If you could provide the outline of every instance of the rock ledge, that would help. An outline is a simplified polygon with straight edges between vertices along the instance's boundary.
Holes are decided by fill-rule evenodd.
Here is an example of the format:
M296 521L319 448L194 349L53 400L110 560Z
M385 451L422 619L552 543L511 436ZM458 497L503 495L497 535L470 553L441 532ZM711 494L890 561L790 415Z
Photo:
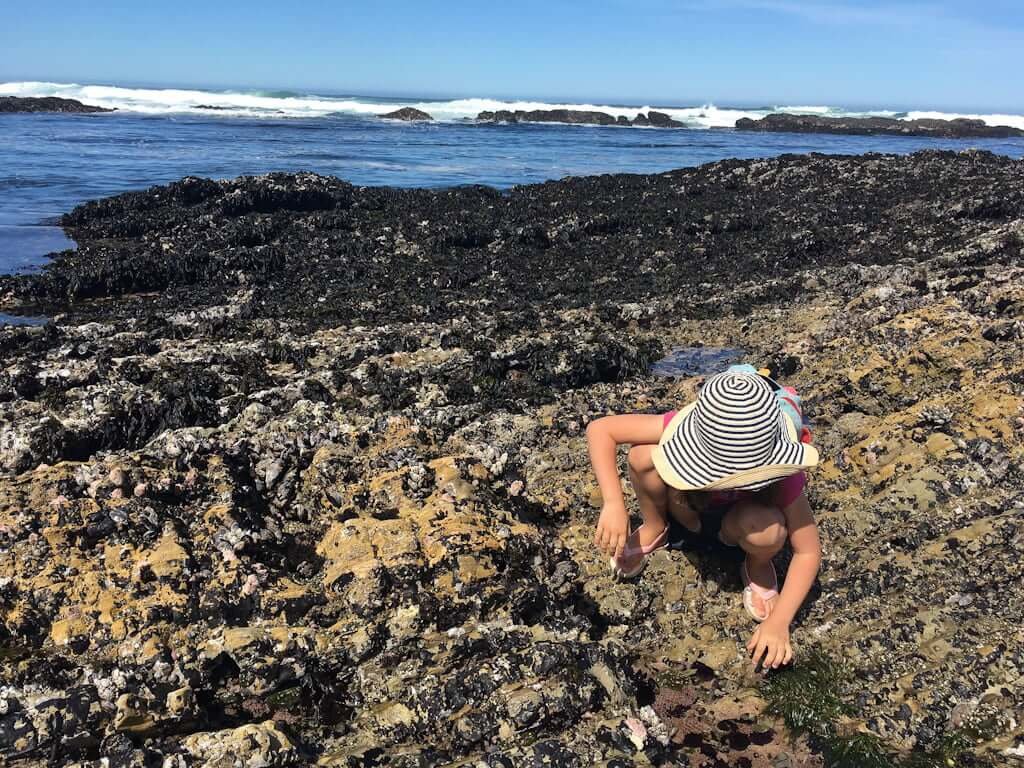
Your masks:
M83 114L112 112L117 110L97 106L87 105L77 100L55 97L18 97L2 96L0 100L0 113L79 113Z
M1024 130L1008 126L990 126L981 120L961 118L949 120L935 119L904 120L884 117L828 117L779 113L769 115L759 120L740 118L734 126L741 131L782 132L868 135L926 136L940 138L1003 138L1024 136Z

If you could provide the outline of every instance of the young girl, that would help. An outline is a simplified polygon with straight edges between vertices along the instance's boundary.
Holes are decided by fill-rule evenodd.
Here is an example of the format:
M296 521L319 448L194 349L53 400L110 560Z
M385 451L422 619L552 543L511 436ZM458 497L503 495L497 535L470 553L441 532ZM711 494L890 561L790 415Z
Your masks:
M801 440L798 412L780 401L771 382L749 366L737 366L707 379L695 402L680 411L659 415L620 415L601 418L587 426L589 455L604 499L594 543L612 558L612 568L624 579L640 574L650 553L668 545L678 546L689 538L742 548L745 558L741 569L744 607L759 624L747 646L754 665L776 668L792 660L789 626L815 580L820 563L820 542L804 489L804 471L818 462L816 448ZM617 445L632 444L628 456L629 475L644 523L631 533L616 461ZM788 538L794 554L780 595L772 559Z

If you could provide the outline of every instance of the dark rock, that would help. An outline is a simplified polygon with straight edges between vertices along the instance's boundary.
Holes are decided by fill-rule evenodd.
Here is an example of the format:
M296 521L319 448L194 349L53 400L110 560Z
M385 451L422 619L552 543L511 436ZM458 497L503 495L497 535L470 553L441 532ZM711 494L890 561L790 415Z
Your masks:
M615 125L618 121L613 116L603 112L578 110L558 109L549 110L516 111L500 110L494 112L486 111L479 113L477 120L481 122L500 122L507 123L530 122L548 122L573 124Z
M981 120L959 118L950 120L932 119L903 120L885 117L831 117L778 113L769 115L759 120L740 118L735 125L737 130L747 131L874 135L924 136L940 138L1003 138L1024 136L1024 130L1008 126L990 126Z
M231 107L215 105L209 105L204 104L200 105L196 105L192 107L193 109L210 110L222 111L231 109Z
M672 293L691 278L684 264L699 241L701 270L707 278L746 273L758 262L790 270L856 261L892 263L937 238L952 244L967 236L956 213L965 199L1000 198L1000 209L984 220L993 226L1018 214L1023 193L1009 182L1019 174L1019 162L986 154L920 153L880 164L868 157L836 159L786 157L763 162L767 181L736 186L748 167L731 161L649 177L606 176L519 187L507 196L478 186L443 191L360 189L333 178L307 174L276 174L223 181L194 179L83 204L62 219L80 246L73 255L55 258L40 274L0 278L0 292L40 303L158 291L144 301L171 309L220 302L240 288L254 291L253 305L269 316L315 318L321 323L412 318L418 305L447 317L462 311L451 300L471 302L487 296L496 308L516 309L535 301L535 285L515 276L528 271L561 307L616 297L629 302ZM809 190L804 183L816 173L839 174L850 183L828 189L836 219L848 225L806 227L815 218L822 192ZM918 178L923 211L911 225L883 217L899 196L887 186L908 183ZM403 250L413 247L432 272L428 283ZM652 194L674 211L670 225L648 204ZM387 285L395 290L385 301L366 286ZM758 255L754 261L740 255L756 238ZM859 236L861 226L877 229L869 244ZM681 256L653 262L649 254L658 251ZM307 244L313 232L320 246L311 257ZM217 226L193 226L211 216ZM612 258L615 269L595 266ZM565 272L565 258L579 266ZM776 206L785 213L765 215Z
M19 97L1 96L0 101L0 113L102 113L116 111L112 109L83 104L78 100L55 97Z
M479 122L513 123L524 122L550 122L574 124L654 126L664 128L683 128L684 124L671 118L665 113L652 111L646 116L639 112L632 122L624 116L613 116L603 112L560 109L553 110L515 111L504 110L480 112L477 118Z
M686 126L683 123L675 120L665 113L650 110L647 115L647 119L649 124L654 127L667 128L681 128Z
M381 118L408 121L429 121L433 120L431 115L423 111L410 107L405 107L392 112L380 115Z

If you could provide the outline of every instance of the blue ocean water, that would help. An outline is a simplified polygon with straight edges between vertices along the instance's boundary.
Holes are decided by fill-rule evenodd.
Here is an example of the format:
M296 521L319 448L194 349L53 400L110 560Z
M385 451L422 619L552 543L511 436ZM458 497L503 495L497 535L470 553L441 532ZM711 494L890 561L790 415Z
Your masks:
M714 120L733 120L726 110L696 112L692 129L665 129L528 124L506 125L475 124L455 115L434 123L403 123L374 116L394 104L363 100L373 111L338 112L300 117L301 109L282 116L261 105L258 111L222 113L212 110L121 111L96 115L0 114L0 273L38 269L49 253L73 246L53 224L58 216L85 200L173 181L187 174L221 178L274 171L307 170L338 176L355 184L432 187L481 183L501 188L575 175L610 173L652 173L727 158L753 158L805 152L840 153L888 152L905 153L925 148L980 148L1018 158L1024 157L1024 139L973 140L748 133L714 126ZM443 113L453 102L443 102L436 109ZM480 106L475 103L461 108L469 112Z

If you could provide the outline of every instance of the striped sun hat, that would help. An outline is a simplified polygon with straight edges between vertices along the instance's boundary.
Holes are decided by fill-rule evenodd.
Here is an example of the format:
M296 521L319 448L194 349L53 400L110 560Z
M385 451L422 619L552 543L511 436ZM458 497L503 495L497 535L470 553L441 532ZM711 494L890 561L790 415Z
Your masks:
M652 453L655 469L669 486L682 490L759 489L777 480L818 464L818 452L812 445L800 442L797 427L781 407L770 385L759 375L726 371L708 378L701 390L696 401L679 411L669 423Z

